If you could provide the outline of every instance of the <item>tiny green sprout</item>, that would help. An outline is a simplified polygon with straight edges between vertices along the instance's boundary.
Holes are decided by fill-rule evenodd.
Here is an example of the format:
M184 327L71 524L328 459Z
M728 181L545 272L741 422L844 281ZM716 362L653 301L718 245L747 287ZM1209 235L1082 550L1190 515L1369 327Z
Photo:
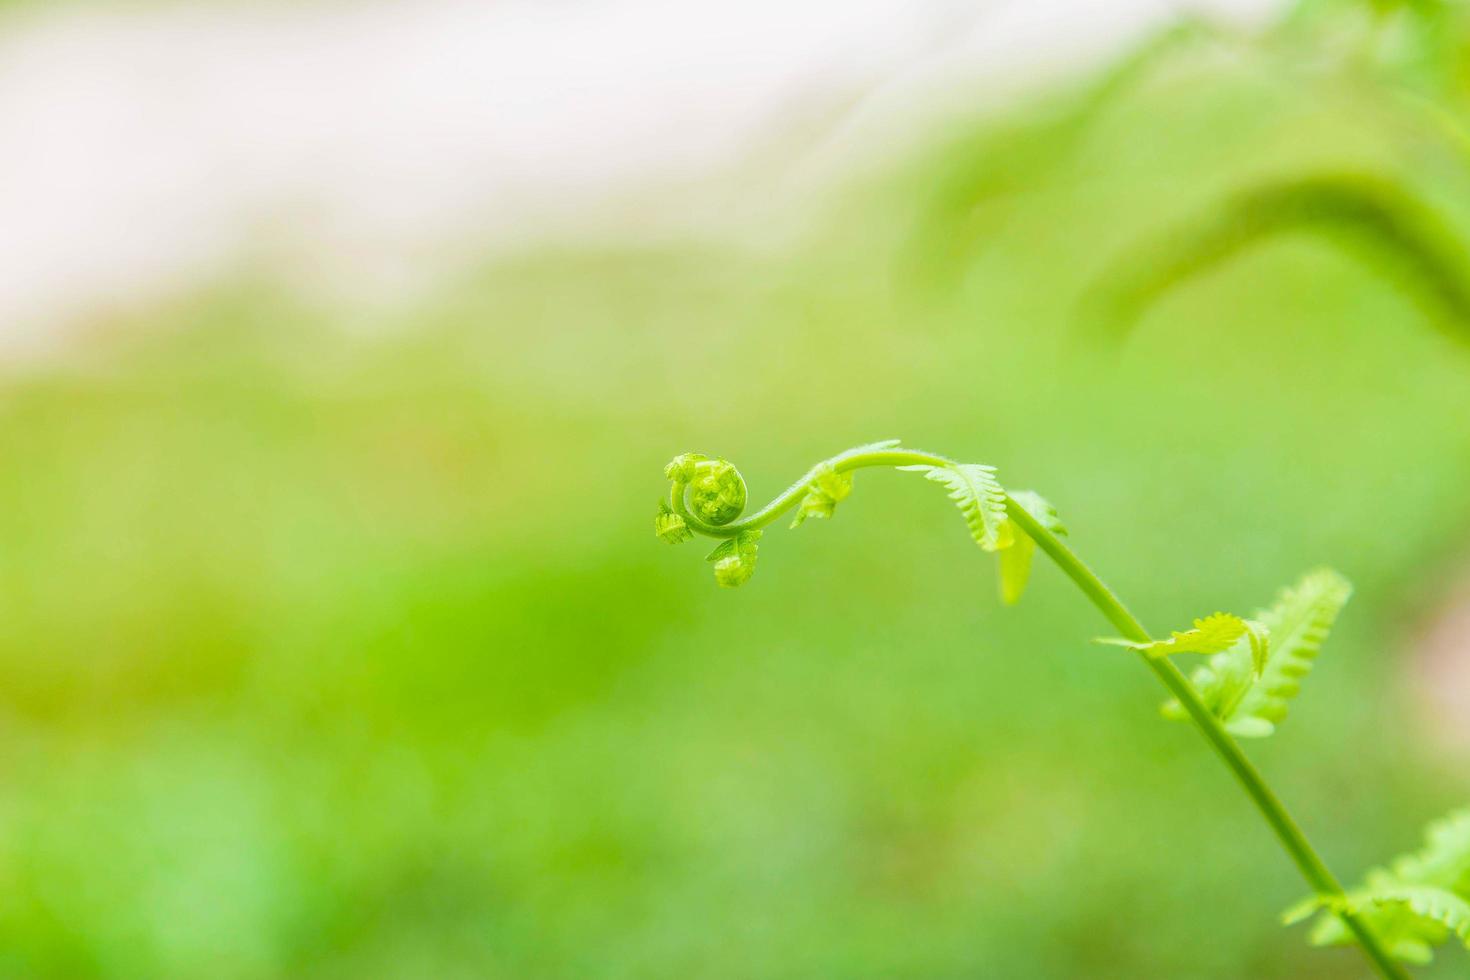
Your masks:
M818 463L768 504L743 518L747 486L732 463L698 454L680 454L664 469L672 487L654 522L659 538L676 543L698 534L719 541L709 556L717 584L731 589L751 580L762 532L788 511L797 510L790 526L799 527L807 517L830 518L851 492L854 470L877 467L916 472L945 489L979 548L998 554L1001 598L1008 604L1019 600L1028 581L1033 552L1040 549L1122 635L1107 642L1132 650L1172 695L1162 710L1166 717L1193 722L1236 778L1311 889L1314 897L1292 910L1296 918L1321 912L1317 941L1356 943L1381 977L1408 980L1398 960L1423 961L1429 945L1453 934L1470 938L1470 817L1431 831L1431 851L1395 864L1397 878L1373 890L1346 893L1280 800L1240 747L1237 737L1264 737L1276 732L1352 587L1330 568L1313 571L1251 619L1221 612L1195 621L1193 628L1156 640L1107 585L1060 539L1067 533L1050 502L1030 491L1006 491L992 466L957 461L889 440L853 448ZM1172 659L1183 654L1202 654L1208 659L1188 678Z
M759 530L742 531L735 537L721 542L707 557L707 561L714 563L714 573L717 584L726 588L734 588L744 584L753 575L757 557L757 543L762 534Z
M672 544L678 544L693 539L693 534L688 528L683 518L672 510L666 501L660 501L658 513L655 518L655 533L660 539Z
M790 526L795 529L809 517L826 519L834 516L836 505L851 493L853 482L850 474L838 473L831 464L824 462L817 467Z

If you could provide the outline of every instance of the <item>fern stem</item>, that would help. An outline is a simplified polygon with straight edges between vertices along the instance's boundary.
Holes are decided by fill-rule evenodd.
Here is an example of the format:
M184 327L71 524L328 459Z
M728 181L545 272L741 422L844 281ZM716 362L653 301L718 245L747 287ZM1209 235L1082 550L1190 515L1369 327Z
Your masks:
M677 480L672 483L669 502L672 510L683 518L690 530L714 538L733 538L743 531L764 529L799 503L822 465L830 465L838 474L868 467L894 467L910 465L954 466L955 461L943 456L922 451L896 448L871 449L860 447L840 454L815 466L764 507L747 517L722 525L710 524L700 519L689 510L685 496L687 485Z
M1292 816L1236 741L1203 702L1184 674L1168 658L1153 658L1140 654L1145 664L1186 710L1191 719L1237 778L1309 885L1322 898L1345 899L1344 889L1318 855ZM1131 640L1143 643L1151 642L1151 634L1103 581L1079 557L1023 507L1007 499L1007 515L1022 528L1115 627ZM1406 971L1392 959L1363 920L1339 901L1330 903L1382 977L1392 980L1410 980Z

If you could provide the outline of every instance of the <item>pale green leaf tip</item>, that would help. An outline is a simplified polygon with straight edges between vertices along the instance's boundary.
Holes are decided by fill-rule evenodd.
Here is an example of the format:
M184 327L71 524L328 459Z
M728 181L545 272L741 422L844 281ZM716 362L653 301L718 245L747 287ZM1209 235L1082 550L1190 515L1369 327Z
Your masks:
M1304 921L1316 913L1319 909L1331 904L1331 897L1320 895L1312 895L1295 903L1283 911L1280 916L1281 925L1289 927Z
M824 519L832 517L838 504L852 492L853 480L850 474L838 473L829 461L818 467L807 486L807 490L789 527L797 528L809 517Z
M678 544L693 539L693 534L688 528L684 519L670 508L667 502L661 500L654 524L656 535L662 540L670 544Z
M730 556L716 562L713 569L715 578L718 585L725 588L733 588L741 586L753 576L754 568L754 559L746 559L740 556Z
M735 537L722 541L705 559L714 564L713 571L717 585L726 588L736 588L746 583L753 575L757 559L758 541L762 533L758 530L744 530Z
M1006 522L1005 493L995 476L995 467L983 464L952 463L944 466L921 464L897 467L902 470L920 472L929 480L947 489L949 497L961 512L976 543L984 550L994 552L1003 547L1001 535Z

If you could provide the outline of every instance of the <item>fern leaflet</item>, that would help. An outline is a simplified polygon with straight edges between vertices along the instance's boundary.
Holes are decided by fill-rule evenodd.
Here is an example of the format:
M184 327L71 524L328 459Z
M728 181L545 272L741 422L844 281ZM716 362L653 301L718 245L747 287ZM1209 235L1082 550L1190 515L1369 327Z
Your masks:
M1288 701L1299 693L1301 679L1308 673L1337 616L1351 594L1351 584L1337 572L1324 568L1308 573L1293 587L1283 591L1272 608L1258 612L1256 617L1269 633L1270 642L1263 668L1257 650L1237 645L1215 656L1191 674L1191 681L1208 707L1234 735L1245 737L1268 737L1288 712ZM1189 717L1176 700L1163 706L1165 717L1185 721Z
M1378 905L1402 903L1418 916L1441 924L1462 940L1466 947L1470 949L1470 903L1452 891L1434 886L1418 885L1392 885L1368 890L1363 896L1366 901Z
M1370 870L1364 886L1351 892L1345 899L1312 898L1289 909L1284 922L1300 921L1320 909L1326 909L1314 925L1310 938L1315 945L1341 945L1353 942L1353 936L1333 912L1341 906L1359 913L1399 960L1416 963L1430 962L1433 946L1445 942L1452 932L1470 947L1470 808L1430 824L1426 831L1426 843L1420 850L1394 859L1389 867Z
M1195 620L1193 629L1181 632L1175 630L1168 639L1140 642L1117 638L1099 639L1100 643L1125 647L1139 651L1153 659L1183 653L1221 654L1243 641L1250 656L1250 662L1264 666L1268 648L1267 631L1263 625L1228 613L1217 612L1207 617Z
M1000 593L1002 601L1010 606L1018 603L1027 585L1036 546L1034 540L1008 517L1001 528L998 556ZM1009 496L1012 503L1022 508L1038 522L1055 534L1064 536L1067 532L1054 507L1041 495L1031 491L1012 491Z
M922 473L928 479L945 487L964 517L974 539L986 551L997 551L1004 546L1002 534L1006 524L1005 493L995 477L995 467L981 464L954 464L950 466L936 466L919 464L898 468Z

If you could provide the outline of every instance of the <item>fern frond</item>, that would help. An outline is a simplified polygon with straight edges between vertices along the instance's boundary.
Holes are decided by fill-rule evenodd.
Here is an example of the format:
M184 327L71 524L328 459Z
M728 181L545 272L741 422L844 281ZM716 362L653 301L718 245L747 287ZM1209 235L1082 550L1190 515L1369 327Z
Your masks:
M1391 871L1401 881L1430 883L1447 887L1470 897L1470 807L1431 823L1426 829L1426 844L1419 851L1401 856L1392 862Z
M1271 638L1262 667L1259 650L1251 646L1237 646L1218 654L1192 674L1191 681L1208 707L1233 734L1244 737L1268 737L1287 714L1289 701L1300 692L1300 680L1310 672L1312 664L1352 589L1350 583L1337 572L1324 568L1308 573L1294 586L1282 592L1273 607L1256 613ZM1186 721L1187 715L1175 700L1164 704L1164 716Z
M1195 620L1193 630L1172 632L1169 639L1144 642L1132 641L1120 638L1103 638L1097 642L1138 650L1153 659L1183 653L1218 654L1231 648L1244 638L1248 649L1261 650L1263 657L1267 642L1262 626L1232 614L1217 612L1207 617Z
M1294 587L1283 592L1271 608L1260 613L1259 617L1271 632L1272 652L1260 677L1223 718L1229 728L1232 722L1259 721L1274 727L1286 717L1290 700L1300 692L1300 682L1309 672L1341 610L1351 596L1353 586L1335 570L1323 568L1309 573Z
M1441 923L1419 916L1405 904L1358 902L1350 897L1341 907L1351 910L1374 934L1394 959L1418 965L1424 965L1433 961L1433 948L1447 939L1447 930ZM1308 937L1308 942L1317 947L1352 945L1356 940L1340 918L1330 910L1318 917Z
M1414 963L1430 962L1433 948L1455 933L1470 948L1470 809L1464 809L1428 825L1424 847L1393 860L1389 867L1370 871L1363 886L1350 892L1342 904L1358 913L1397 958ZM1292 921L1299 921L1319 909L1327 910L1316 921L1310 939L1316 945L1343 945L1354 941L1350 932L1332 912L1338 907L1332 900L1314 897L1288 909Z
M946 488L949 496L962 513L975 541L986 551L995 551L1003 546L1002 533L1006 522L1004 490L996 479L994 467L981 464L954 464L950 466L915 465L898 468L922 473L926 478Z
M1455 893L1446 889L1427 885L1391 885L1368 890L1363 897L1365 901L1378 905L1403 903L1417 916L1439 923L1459 938L1470 950L1470 903Z
M1453 929L1460 936L1459 929L1454 923L1466 923L1465 914L1470 908L1457 894L1435 886L1398 884L1381 871L1370 875L1370 884L1335 902L1319 902L1324 910L1309 933L1309 941L1316 946L1349 945L1357 941L1336 913L1349 909L1376 935L1394 958L1421 966L1432 961L1434 947L1445 942Z
M1007 516L999 536L1001 546L998 552L999 586L1002 601L1010 606L1018 603L1026 587L1036 546L1034 541ZM1022 508L1039 523L1055 534L1064 536L1067 532L1059 518L1055 507L1039 494L1032 491L1011 491L1009 495L1012 503Z

